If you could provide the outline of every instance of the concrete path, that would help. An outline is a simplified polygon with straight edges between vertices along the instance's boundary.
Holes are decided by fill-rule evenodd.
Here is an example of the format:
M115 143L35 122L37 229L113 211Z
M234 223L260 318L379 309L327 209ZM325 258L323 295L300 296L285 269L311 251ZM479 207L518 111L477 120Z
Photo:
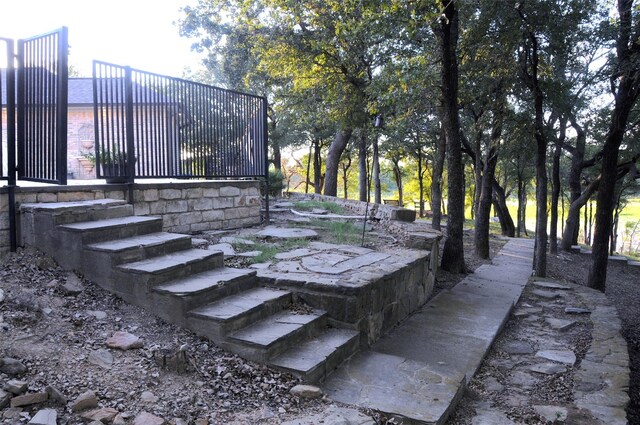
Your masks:
M533 240L510 239L491 264L481 266L452 289L441 292L420 310L379 341L369 350L360 352L329 377L324 385L324 392L334 400L352 405L381 411L401 419L416 423L443 424L464 391L465 384L473 376L508 317L512 308L519 298L532 270Z

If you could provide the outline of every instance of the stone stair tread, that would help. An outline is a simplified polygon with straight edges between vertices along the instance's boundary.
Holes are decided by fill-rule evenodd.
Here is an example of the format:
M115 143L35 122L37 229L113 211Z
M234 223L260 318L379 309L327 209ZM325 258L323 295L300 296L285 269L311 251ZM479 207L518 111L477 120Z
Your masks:
M161 218L150 216L128 216L126 217L115 218L100 220L72 223L59 226L60 228L72 231L85 231L99 229L103 229L111 227L115 228L144 223L146 223L163 220Z
M112 199L103 199L80 201L52 202L30 203L25 203L20 206L21 210L46 211L59 211L59 212L72 210L80 208L104 208L113 206L126 205L126 201L122 200Z
M359 336L359 332L354 330L344 329L330 328L317 336L306 341L299 345L288 350L270 361L271 365L306 374L322 364L331 355L338 349Z
M129 237L127 238L97 243L88 245L87 248L98 251L111 252L119 252L134 248L146 246L153 246L160 245L167 242L190 238L190 236L181 234L164 232L157 232L148 234Z
M265 288L260 288L251 289L234 295L229 296L212 303L199 308L190 312L190 315L217 321L231 321L258 308L268 302L290 296L291 292L281 290Z
M154 291L164 294L180 296L183 295L195 295L212 287L231 282L237 279L255 275L256 271L250 270L222 267L197 274L165 284L160 285L154 288Z
M326 313L321 310L314 310L314 312L309 314L298 314L287 311L273 315L261 321L248 326L230 335L230 338L248 344L267 348L277 342L286 338L305 326L323 317Z
M217 256L222 255L221 252L198 249L193 248L143 260L124 264L117 266L120 270L137 273L161 273L183 266Z

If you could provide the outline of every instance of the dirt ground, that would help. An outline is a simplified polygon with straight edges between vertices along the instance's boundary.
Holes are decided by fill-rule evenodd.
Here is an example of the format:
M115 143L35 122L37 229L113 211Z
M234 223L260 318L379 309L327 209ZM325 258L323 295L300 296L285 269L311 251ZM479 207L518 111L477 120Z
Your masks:
M165 322L138 308L128 305L95 285L61 269L52 260L32 248L4 256L0 265L0 358L14 358L27 369L16 376L0 372L0 386L13 378L26 381L29 393L50 393L49 400L44 403L16 408L0 407L0 423L25 423L42 407L57 409L59 424L78 424L89 422L70 407L80 394L92 391L97 399L97 408L111 408L118 415L113 423L132 423L143 411L164 418L171 424L217 424L280 423L300 415L309 415L322 410L333 403L328 399L308 400L291 395L288 391L298 382L294 377L242 359L218 348L210 342ZM639 424L640 390L639 364L640 322L640 273L613 264L609 272L607 295L615 301L624 324L623 333L629 344L632 365L630 423ZM576 254L549 256L549 276L578 283L583 283L588 257ZM106 350L105 341L117 331L124 331L141 338L142 348L126 350ZM186 370L179 373L164 367L157 361L159 353L183 351L187 362ZM472 270L484 262L476 258L472 249L472 235L467 232L465 250L467 266ZM463 277L442 272L438 275L436 291L449 288ZM383 236L371 243L393 245L401 241ZM491 238L492 253L498 252L504 241L498 238ZM377 423L386 423L384 416L367 411Z

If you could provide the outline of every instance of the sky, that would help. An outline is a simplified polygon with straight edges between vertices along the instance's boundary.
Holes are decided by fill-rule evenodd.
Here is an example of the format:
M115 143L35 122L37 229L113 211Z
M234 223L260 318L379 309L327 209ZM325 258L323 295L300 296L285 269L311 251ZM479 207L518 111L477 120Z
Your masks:
M69 63L84 76L91 76L92 60L96 59L121 65L126 65L146 71L172 76L181 76L185 66L194 70L200 67L200 56L189 48L194 41L179 36L178 29L174 22L181 17L180 8L190 4L194 4L194 0L0 0L0 36L14 39L25 38L49 32L64 26L68 27L70 50ZM2 49L0 67L5 66L4 43L0 43Z

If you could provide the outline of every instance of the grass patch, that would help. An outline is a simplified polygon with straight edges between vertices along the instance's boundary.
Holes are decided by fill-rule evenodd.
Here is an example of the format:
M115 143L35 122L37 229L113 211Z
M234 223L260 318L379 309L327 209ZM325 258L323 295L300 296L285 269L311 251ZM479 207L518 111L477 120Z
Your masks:
M276 255L282 252L287 252L299 248L305 247L309 244L309 240L301 238L288 239L271 242L267 242L253 238L246 238L255 244L233 243L232 245L236 252L260 251L259 255L248 259L251 264L273 261Z
M329 243L355 245L360 245L362 241L362 225L350 222L334 221L323 220L317 219L310 222L311 225L326 232L322 237L322 240Z
M345 208L339 205L332 202L322 201L301 201L297 202L294 202L295 209L302 211L310 211L314 209L323 209L335 214L344 214L348 211Z

